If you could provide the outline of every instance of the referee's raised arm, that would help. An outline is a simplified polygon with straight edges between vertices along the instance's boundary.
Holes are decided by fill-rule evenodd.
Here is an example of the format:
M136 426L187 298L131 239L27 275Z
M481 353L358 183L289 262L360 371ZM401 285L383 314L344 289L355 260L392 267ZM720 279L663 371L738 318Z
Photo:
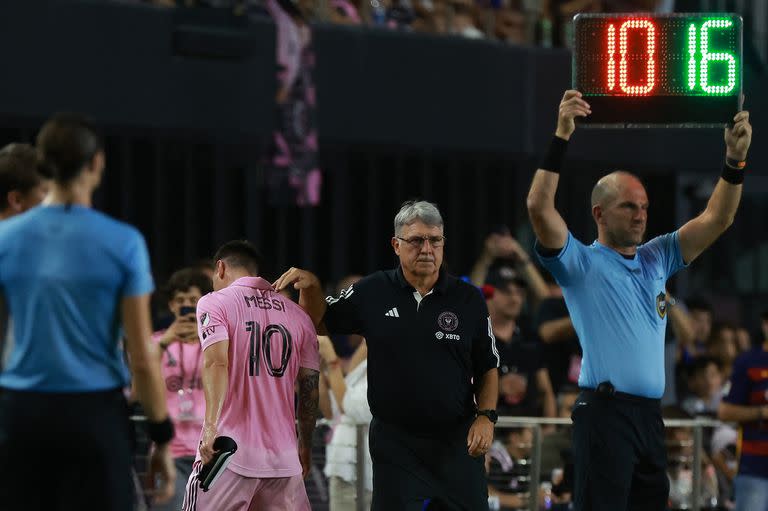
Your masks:
M751 144L752 131L748 111L740 111L733 117L734 126L725 128L724 137L726 144L726 155L721 177L712 193L704 211L681 227L679 231L679 239L681 254L684 261L689 264L724 233L734 220L741 198L748 150Z
M583 100L580 92L573 90L567 90L560 103L557 129L544 160L534 176L527 199L527 207L533 229L541 246L547 249L560 249L566 244L568 230L564 220L555 208L555 196L559 180L559 175L569 139L575 129L575 117L579 116L584 117L591 113L588 103Z

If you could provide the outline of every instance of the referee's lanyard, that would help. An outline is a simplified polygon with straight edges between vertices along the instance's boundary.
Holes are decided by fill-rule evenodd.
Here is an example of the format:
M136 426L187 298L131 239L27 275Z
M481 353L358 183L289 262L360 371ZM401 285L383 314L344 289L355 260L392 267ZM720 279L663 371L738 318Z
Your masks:
M184 347L185 342L179 342L179 364L181 372L181 384L178 392L178 400L179 414L178 419L182 421L188 421L199 420L195 415L195 409L194 392L198 379L199 362L201 357L201 348L199 343L197 347L197 355L193 372L187 388L184 387L187 382L185 366Z

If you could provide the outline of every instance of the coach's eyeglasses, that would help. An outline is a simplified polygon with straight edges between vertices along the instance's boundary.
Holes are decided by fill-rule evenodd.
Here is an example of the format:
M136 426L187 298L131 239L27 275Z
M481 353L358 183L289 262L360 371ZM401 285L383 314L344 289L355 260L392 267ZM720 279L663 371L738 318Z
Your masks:
M395 236L395 238L402 241L407 243L413 247L420 250L423 246L425 242L429 242L432 248L441 248L444 244L445 240L445 236L415 236L408 238L404 238Z

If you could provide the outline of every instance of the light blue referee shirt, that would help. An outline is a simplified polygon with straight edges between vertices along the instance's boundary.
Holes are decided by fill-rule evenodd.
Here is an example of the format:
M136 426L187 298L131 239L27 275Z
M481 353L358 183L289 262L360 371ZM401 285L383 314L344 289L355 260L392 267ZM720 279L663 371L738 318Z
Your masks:
M41 206L0 223L0 291L4 295L10 320L11 351L7 366L0 376L0 387L24 391L55 392L83 392L113 389L125 386L130 381L120 343L121 333L120 302L123 297L149 293L154 289L145 241L135 228L86 207Z
M661 398L665 384L664 361L664 344L667 310L665 298L665 284L668 278L687 265L682 260L677 231L653 239L638 247L634 258L629 259L596 241L587 246L575 239L569 231L565 245L558 255L546 258L537 253L543 265L551 272L562 289L573 324L583 348L583 356L579 382L580 387L595 388L601 382L610 381L618 391L650 398Z

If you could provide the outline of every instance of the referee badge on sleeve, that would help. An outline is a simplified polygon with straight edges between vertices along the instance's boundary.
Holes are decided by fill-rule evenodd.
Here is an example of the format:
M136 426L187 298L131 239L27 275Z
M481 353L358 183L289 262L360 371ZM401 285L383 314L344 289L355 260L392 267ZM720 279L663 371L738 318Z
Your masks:
M656 297L656 308L657 312L661 319L665 318L667 311L666 293L662 292Z

